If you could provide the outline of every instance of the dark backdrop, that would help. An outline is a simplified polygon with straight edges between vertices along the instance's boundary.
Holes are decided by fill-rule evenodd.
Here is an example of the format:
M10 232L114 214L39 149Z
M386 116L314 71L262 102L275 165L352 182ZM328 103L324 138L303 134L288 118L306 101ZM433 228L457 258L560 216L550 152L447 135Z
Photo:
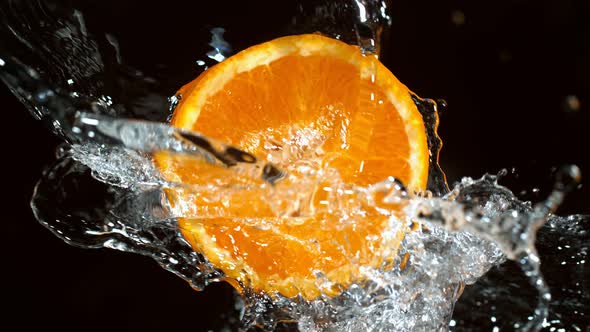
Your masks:
M590 101L590 31L589 2L584 0L501 0L489 1L393 0L393 24L385 46L384 62L404 83L421 96L446 99L448 106L441 115L440 134L445 142L440 161L451 183L465 176L479 177L486 172L496 173L502 168L515 167L520 177L507 182L515 192L528 191L523 197L534 201L543 197L551 187L553 168L565 163L575 163L590 177L589 137ZM222 285L213 286L204 292L193 292L185 282L160 268L149 258L106 250L84 250L68 246L52 235L33 219L28 203L37 179L52 160L57 140L29 115L5 87L0 87L3 116L2 142L3 196L2 240L4 324L20 328L38 326L45 330L81 331L96 330L172 330L179 327L191 331L220 330L226 312L231 311L231 289ZM194 61L205 57L210 27L221 26L227 28L226 39L238 50L274 36L286 27L295 4L287 1L243 1L233 5L220 1L204 5L197 1L162 1L155 5L147 1L119 1L73 1L82 8L90 29L109 32L119 39L124 61L166 81L172 94L177 86L195 76L199 70ZM584 180L582 188L570 195L559 213L590 213L588 181ZM536 195L530 190L535 187L541 190ZM171 69L162 64L175 64Z

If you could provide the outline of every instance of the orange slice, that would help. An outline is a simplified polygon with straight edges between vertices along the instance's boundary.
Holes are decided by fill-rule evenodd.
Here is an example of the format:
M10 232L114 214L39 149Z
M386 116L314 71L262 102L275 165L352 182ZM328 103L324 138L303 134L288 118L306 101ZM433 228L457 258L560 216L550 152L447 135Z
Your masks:
M305 167L320 169L337 169L343 182L364 187L393 176L413 190L425 190L427 178L428 152L424 124L407 88L373 56L363 56L358 47L319 35L298 35L280 38L248 48L206 71L179 91L182 96L171 121L174 126L195 131L222 142L232 144L295 174ZM363 266L380 267L393 258L406 230L391 224L389 217L372 212L350 216L324 212L304 217L277 217L273 215L270 200L255 189L194 194L179 189L167 191L173 206L192 218L179 218L179 226L185 239L231 279L246 287L272 294L278 293L288 297L299 295L306 299L313 299L321 294L336 295L355 281L360 281ZM234 185L251 181L231 177L216 167L187 161L178 156L160 155L155 159L165 179L182 183ZM330 194L324 192L315 196L311 204L320 204L321 196Z

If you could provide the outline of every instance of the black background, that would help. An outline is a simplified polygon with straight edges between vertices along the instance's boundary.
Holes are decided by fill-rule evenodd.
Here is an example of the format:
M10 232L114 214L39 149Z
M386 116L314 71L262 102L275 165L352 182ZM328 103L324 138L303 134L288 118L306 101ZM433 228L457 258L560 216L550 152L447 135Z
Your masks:
M515 192L528 191L522 198L536 201L545 196L552 184L552 168L567 163L576 163L590 178L590 2L583 0L536 0L456 1L394 0L392 6L393 24L385 45L383 61L401 81L421 96L446 99L448 106L441 115L440 134L444 142L440 161L451 183L465 176L479 177L486 172L495 173L501 169L515 167L519 176L505 181ZM231 289L217 284L204 292L195 292L183 281L160 268L151 259L109 250L85 250L68 246L39 225L33 218L28 204L35 183L46 166L52 162L57 140L30 116L6 88L0 87L2 114L3 225L2 230L3 291L4 323L22 329L39 325L43 330L82 331L108 329L145 331L183 329L194 331L219 330L224 319L221 315L232 307ZM201 71L194 61L205 58L210 27L226 27L226 39L238 50L281 34L289 23L295 7L292 1L269 1L211 2L205 5L197 1L164 1L154 4L144 1L119 1L73 1L84 13L91 33L109 32L119 39L124 61L163 81L163 89L169 95ZM580 189L570 195L558 213L590 213L590 183L585 179ZM578 111L565 108L566 96L575 96L581 102ZM464 15L463 25L453 21L460 13ZM539 194L531 194L534 187L540 188Z

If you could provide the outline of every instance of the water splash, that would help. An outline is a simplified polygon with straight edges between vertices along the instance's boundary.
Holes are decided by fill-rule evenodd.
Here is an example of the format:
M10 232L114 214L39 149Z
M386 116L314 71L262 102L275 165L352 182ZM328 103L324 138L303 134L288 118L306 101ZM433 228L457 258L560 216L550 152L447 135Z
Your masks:
M358 44L364 54L372 54L379 55L381 52L381 39L383 30L391 25L391 18L388 11L388 1L360 0L354 0L356 11L355 29Z
M436 199L428 200L426 207L417 207L423 216L428 217L442 212L446 228L452 230L468 230L495 243L508 258L517 262L531 283L538 290L538 303L533 316L525 323L519 325L524 331L537 330L541 327L547 318L551 295L550 291L540 271L540 259L535 246L537 232L548 220L562 202L566 193L574 189L580 181L581 176L578 168L573 165L562 167L557 176L554 189L547 199L531 207L528 203L520 202L508 189L500 187L497 182L497 177L487 175L476 181L466 178L444 198L452 198L462 203L463 207L459 210L452 206L445 206L449 201L438 202ZM505 175L507 171L503 171L500 175Z
M399 226L413 229L404 238L400 251L394 260L376 268L362 267L363 281L352 285L338 296L323 296L313 301L296 298L288 299L276 294L260 294L245 288L243 320L245 326L260 326L271 331L279 322L296 320L301 331L416 330L446 330L452 321L453 306L467 284L475 283L488 271L507 259L517 262L538 292L538 305L524 314L530 317L510 324L517 329L536 330L546 326L550 294L539 270L539 257L534 245L539 228L559 229L565 222L574 228L588 222L585 217L559 218L552 214L579 177L579 170L572 166L562 169L554 190L546 200L535 205L520 201L506 188L498 184L498 177L488 175L476 180L465 178L449 192L443 174L436 162L441 143L436 133L438 122L435 102L413 96L427 126L431 163L428 192L420 194L409 193L394 178L366 187L352 186L341 181L336 172L309 172L304 175L287 173L234 147L159 123L126 119L132 117L154 120L163 120L165 107L145 112L143 107L126 107L109 96L96 78L103 73L105 65L79 11L74 11L70 20L64 19L50 25L52 33L43 32L50 41L57 40L71 46L56 55L67 59L61 64L51 58L38 67L55 69L41 72L8 53L0 54L0 77L36 118L44 119L67 143L58 160L38 183L31 203L36 219L69 244L90 248L106 247L150 256L165 268L189 281L194 288L201 289L210 283L224 280L224 275L190 247L179 232L175 217L190 217L189 212L171 208L170 198L163 194L163 189L180 187L199 194L218 192L227 198L245 188L237 186L201 187L190 184L164 181L153 165L153 155L162 152L183 156L189 162L217 165L227 179L239 179L273 201L273 212L278 216L290 216L293 207L282 202L305 201L321 188L316 184L329 182L332 195L325 205L298 209L300 213L312 215L322 209L352 216L370 208L391 219L389 234L396 234ZM353 39L369 55L378 54L380 35L389 19L384 1L355 1L342 7L317 7L354 14ZM11 35L45 61L42 50L52 46L39 39L36 30L23 33L20 15L9 15L7 22ZM393 212L392 204L405 206L403 217ZM33 5L29 8L18 8L20 13L37 12ZM94 194L81 197L77 194L80 187ZM131 70L139 82L149 81L138 72ZM138 94L137 99L145 99L150 92ZM230 210L213 212L232 215ZM227 48L211 45L219 52ZM121 64L118 47L116 61ZM579 250L588 250L582 243ZM22 6L11 1L11 6Z
M228 42L224 40L223 35L225 33L225 29L220 27L216 27L211 30L212 37L211 42L208 44L214 48L207 53L207 57L216 61L220 62L226 59L230 55L232 51L232 47Z

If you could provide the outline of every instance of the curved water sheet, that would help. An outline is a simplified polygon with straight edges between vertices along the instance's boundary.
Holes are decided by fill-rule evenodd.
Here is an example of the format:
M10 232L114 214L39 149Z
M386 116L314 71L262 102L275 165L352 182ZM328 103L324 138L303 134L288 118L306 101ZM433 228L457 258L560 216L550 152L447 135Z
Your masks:
M389 219L389 228L384 230L384 238L406 231L400 249L377 267L358 266L363 281L353 284L336 296L323 295L312 301L243 289L242 328L274 329L281 322L303 331L383 331L480 330L488 321L490 331L497 328L530 330L549 329L583 330L588 300L586 269L588 216L557 217L552 214L581 175L574 165L561 169L553 193L537 205L519 201L509 189L498 184L498 176L486 175L479 179L466 178L449 190L436 162L441 143L435 131L438 124L435 101L414 97L427 126L431 159L428 193L410 193L393 177L364 188L343 183L335 170L307 169L303 172L277 168L238 149L196 134L171 128L164 122L180 96L169 98L157 92L158 82L123 64L115 37L108 35L109 49L102 49L85 27L83 13L35 2L8 1L2 11L7 47L1 48L0 77L33 115L47 123L64 141L57 160L38 183L31 204L37 220L69 244L89 248L106 247L151 256L163 267L190 282L198 290L225 277L199 253L194 251L181 235L176 217L205 218L232 215L231 200L246 190L269 200L276 216L289 217L295 209L300 217L328 211L344 220L361 221L367 210ZM379 37L389 22L387 1L355 1L344 3L320 2L309 8L302 6L298 18L306 29L323 30L329 35L359 44L367 56L378 55ZM153 155L161 153L182 157L185 162L213 165L221 180L207 185L164 181L154 166ZM194 208L181 209L163 192L168 189L178 189L213 200L226 199L228 208L194 216ZM540 256L546 258L542 266L570 273L572 282L566 285L554 285L540 274ZM212 30L210 59L223 60L231 48L222 40L222 30ZM320 205L292 203L307 202L321 190L327 199ZM319 270L318 283L324 283ZM561 296L552 297L550 289ZM454 305L463 292L454 313Z

